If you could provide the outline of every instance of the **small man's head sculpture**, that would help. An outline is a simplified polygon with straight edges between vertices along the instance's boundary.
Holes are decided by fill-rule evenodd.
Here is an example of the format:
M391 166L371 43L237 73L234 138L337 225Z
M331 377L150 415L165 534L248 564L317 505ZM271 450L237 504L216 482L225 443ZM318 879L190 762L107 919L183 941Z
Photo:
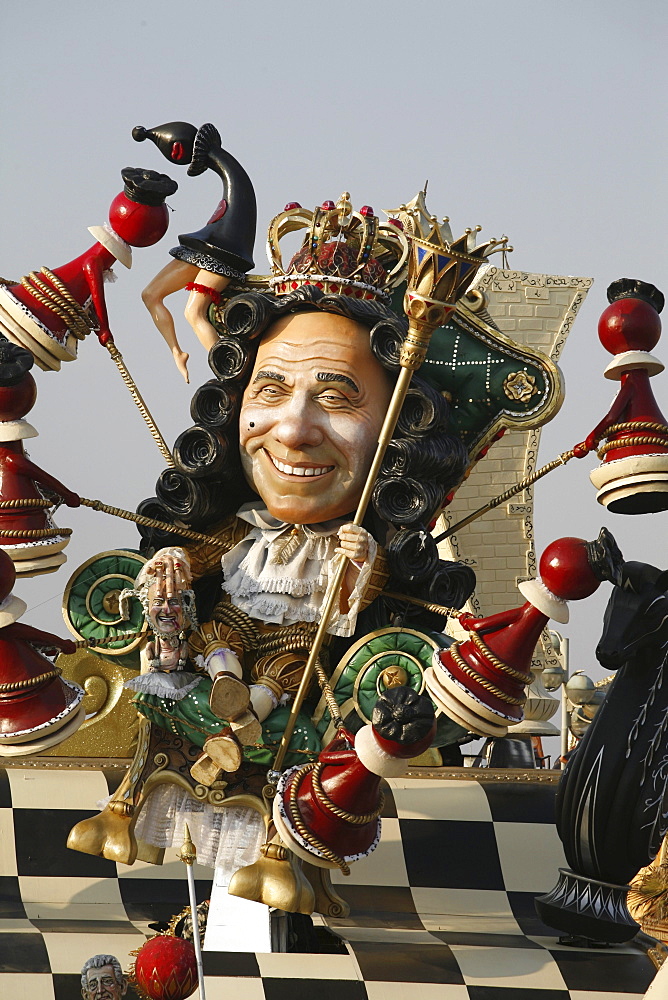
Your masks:
M127 979L123 974L119 961L115 956L106 954L99 954L87 959L81 971L81 989L83 1000L117 1000L126 995L128 986Z

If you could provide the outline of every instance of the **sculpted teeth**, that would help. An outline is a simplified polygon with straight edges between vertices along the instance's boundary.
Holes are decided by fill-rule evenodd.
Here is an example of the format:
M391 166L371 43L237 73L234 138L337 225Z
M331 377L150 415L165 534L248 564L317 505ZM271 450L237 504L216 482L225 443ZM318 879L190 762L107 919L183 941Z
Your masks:
M333 466L304 468L305 467L294 467L278 460L271 455L269 455L272 462L278 470L286 474L309 477L320 476L332 470Z

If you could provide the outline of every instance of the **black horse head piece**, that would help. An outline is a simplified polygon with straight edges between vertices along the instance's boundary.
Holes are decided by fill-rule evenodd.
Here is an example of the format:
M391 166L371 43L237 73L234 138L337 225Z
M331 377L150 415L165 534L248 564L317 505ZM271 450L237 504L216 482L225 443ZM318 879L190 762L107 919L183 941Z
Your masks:
M645 657L648 647L662 645L668 636L668 571L662 571L649 564L632 561L623 563L620 580L616 584L605 611L603 632L595 653L600 663L607 669L615 669L625 663L642 650Z
M618 586L621 585L621 578L624 561L623 556L611 532L603 526L597 539L586 543L586 548L588 560L593 573L601 581L608 581Z

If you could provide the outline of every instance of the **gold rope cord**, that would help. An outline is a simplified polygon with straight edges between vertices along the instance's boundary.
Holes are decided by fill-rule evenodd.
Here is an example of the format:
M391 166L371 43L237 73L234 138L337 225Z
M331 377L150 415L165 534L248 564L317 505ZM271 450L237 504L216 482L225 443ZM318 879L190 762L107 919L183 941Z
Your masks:
M0 500L0 510L7 509L33 507L45 508L54 506L54 501L40 498L28 498L26 499Z
M471 641L498 670L519 681L524 685L532 683L535 679L532 673L524 673L512 667L504 661L498 658L486 644L479 634L473 630L469 630L469 636Z
M520 492L526 489L534 483L561 465L564 465L575 456L575 451L572 449L563 453L559 457L523 479L497 497L447 529L435 538L435 542L437 543L447 538L479 517L493 509Z
M38 539L61 536L71 536L73 529L69 528L20 529L4 529L0 527L0 536L5 537L32 538Z
M151 434L168 466L174 467L174 461L171 453L140 393L134 380L130 374L120 352L113 341L108 341L105 346L117 367L122 378L149 429Z
M38 273L33 271L27 276L21 278L20 284L34 299L61 319L68 331L78 340L82 340L95 328L96 323L86 311L72 296L60 281L48 268L42 267L41 272L47 279L48 283L43 280Z
M148 527L153 527L189 539L207 542L218 546L225 547L227 543L219 538L190 530L173 523L162 522L142 515L106 504L101 501L80 497L81 505Z
M54 667L52 670L22 681L12 682L8 682L0 684L0 692L10 692L28 689L60 676L62 672L59 667Z
M597 450L597 455L601 460L609 451L627 447L652 446L668 448L668 426L654 422L644 421L632 421L613 425L606 429L605 434L601 437L609 438L611 434L642 431L655 432L654 435L648 434L636 434L616 440L609 440Z
M316 852L320 854L327 860L339 867L344 875L350 875L350 869L346 861L318 839L305 825L301 817L297 803L300 780L313 770L316 764L310 763L303 766L292 776L288 807L292 823L303 840Z
M324 809L339 818L352 825L365 825L377 819L381 815L384 804L384 796L381 791L379 806L373 812L365 814L352 813L339 806L329 798L322 787L320 775L326 764L322 762L315 762L311 774L312 789L317 800Z
M526 703L526 696L518 697L514 697L507 694L480 674L466 663L459 652L459 643L455 641L447 650L451 655L457 666L460 670L500 700L510 705L521 707Z

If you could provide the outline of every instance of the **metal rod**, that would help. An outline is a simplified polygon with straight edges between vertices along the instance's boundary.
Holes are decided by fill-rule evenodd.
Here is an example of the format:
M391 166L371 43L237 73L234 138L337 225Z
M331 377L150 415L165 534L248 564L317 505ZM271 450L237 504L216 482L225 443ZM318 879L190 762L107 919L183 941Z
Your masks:
M117 367L125 384L128 389L164 459L170 467L174 467L174 461L171 453L151 414L142 397L134 380L130 374L120 352L113 341L108 341L105 346Z
M193 933L193 943L195 951L200 1000L205 1000L204 976L196 896L193 866L196 855L196 848L191 839L188 823L184 823L184 841L178 857L187 867L187 878Z
M531 475L524 478L504 492L453 525L434 538L436 544L454 534L460 529L501 504L506 500L529 487L550 472L569 461L575 454L573 450L562 454L556 459L539 469Z

